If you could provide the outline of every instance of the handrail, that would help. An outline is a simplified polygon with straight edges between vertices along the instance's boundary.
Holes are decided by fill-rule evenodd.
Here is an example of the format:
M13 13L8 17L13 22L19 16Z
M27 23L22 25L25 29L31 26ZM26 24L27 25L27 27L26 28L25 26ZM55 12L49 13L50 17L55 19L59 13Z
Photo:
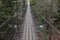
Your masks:
M11 17L1 24L0 27L4 26L5 24L11 20L14 16ZM16 17L16 16L15 15L15 17Z
M0 25L0 27L4 26L7 22L11 20L13 17L10 17L10 18Z
M12 17L11 17L4 22L0 25L0 28L5 26L4 25L6 25L8 22L10 23L10 22L12 22L12 25L15 21L13 21L12 19L15 19L16 18L16 16L15 17L12 16ZM6 31L8 31L9 30L9 27L4 31L4 33L0 36L0 38L3 37L7 33ZM12 21L9 20L12 20ZM12 21L13 21L13 22ZM7 38L7 37L6 38Z
M4 35L9 28L7 28L7 29L1 36L1 37L4 36Z
M45 17L41 16L52 28L58 32L56 33L59 33L60 35L60 31L56 28L55 27L55 26L50 23Z
M7 39L10 40L11 39L12 40L15 34L15 31L14 34L13 34ZM13 37L12 37L13 36ZM11 38L12 37L12 38Z
M13 30L12 29L8 36L10 38L8 38L9 40L12 36L14 32L15 35L15 31ZM12 34L12 32L13 32L13 33ZM10 36L10 34L11 34L11 35Z
M56 28L55 27L55 26L50 23L46 18L40 15L40 17L42 17L53 29L57 31L57 33L59 33L60 35L60 31ZM38 12L40 12L39 10Z

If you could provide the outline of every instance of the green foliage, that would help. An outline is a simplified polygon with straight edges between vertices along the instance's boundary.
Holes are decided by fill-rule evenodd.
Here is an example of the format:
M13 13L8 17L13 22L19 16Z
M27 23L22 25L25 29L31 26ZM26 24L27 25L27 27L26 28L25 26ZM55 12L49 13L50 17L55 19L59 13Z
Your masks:
M37 1L31 0L30 1L31 5L35 5L35 2Z
M4 17L4 20L7 19L15 14L15 12L21 11L19 12L21 13L19 14L24 15L26 11L26 0L22 0L23 4L23 6L21 2L16 2L16 1L19 1L17 0L0 0L0 24ZM14 1L15 1L14 3L13 1ZM21 12L22 10L22 14ZM3 20L3 22L4 22L4 21Z
M2 24L8 17L13 15L14 14L13 11L13 6L11 5L11 1L13 0L0 0L0 25L2 21Z
M58 4L57 9L58 7L57 12L56 14L58 15L55 17L60 18L60 0L58 0Z
M21 3L21 2L18 2L17 4L16 0L1 0L1 4L0 4L0 26L3 22L6 22L7 19L8 19L16 14L13 14L19 12L20 15L19 15L19 18L22 18L22 19L18 19L19 20L19 24L21 20L23 20L23 16L25 15L25 12L26 12L26 4L25 4L25 0L23 0L23 2ZM0 32L3 32L0 35L4 33L5 33L2 38L3 38L2 40L8 40L10 37L13 37L14 33L15 33L15 28L13 27L14 25L13 24L15 24L16 22L17 17L13 17L11 20L8 21L5 25L3 25L2 27L0 27ZM13 1L15 1L14 3ZM23 3L23 5L22 4ZM22 1L22 0L21 1ZM21 16L22 15L22 16ZM12 26L13 25L13 26ZM4 38L3 38L4 37Z
M41 15L40 10L42 10L42 8L40 8L40 0L33 0L29 3L31 3L31 10L34 17L34 19L38 26L39 25L44 23L44 20L39 16Z

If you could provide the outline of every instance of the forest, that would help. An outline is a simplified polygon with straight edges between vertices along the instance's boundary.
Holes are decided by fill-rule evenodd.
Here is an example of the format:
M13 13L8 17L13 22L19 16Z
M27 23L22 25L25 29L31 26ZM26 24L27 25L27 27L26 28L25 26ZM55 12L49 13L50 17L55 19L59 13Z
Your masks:
M56 39L59 40L59 38L60 36L59 36L60 33L58 31L60 31L60 0L31 0L31 11L33 15L33 17L37 27L38 25L44 25L46 27L43 30L46 30L43 32L45 36L44 40L56 40ZM38 26L38 29L40 30ZM40 37L40 38L42 38ZM41 33L40 33L41 34ZM41 36L41 35L40 36ZM47 35L47 36L46 35Z
M16 0L0 0L0 40L11 40L13 36L15 33L16 28L15 30L16 27L17 26L21 24L24 18L24 17L26 10L26 4L25 0L20 0L22 1ZM14 25L15 27L13 27ZM19 23L18 24L18 22L19 22ZM7 37L7 35L8 35L8 36Z
M43 35L44 34L43 40L49 40L47 39L52 40L53 40L54 37L56 39L59 40L59 39L56 38L59 37L60 37L59 33L60 34L59 30L60 32L60 0L30 0L30 3L31 11L34 21L36 25L35 25L37 28L39 32L38 33L40 32L40 33L40 34L38 34L41 39L42 40L41 35L40 35L42 31ZM21 25L25 19L25 15L27 8L26 0L0 0L0 40L11 40L11 39L13 36L15 32L16 28L16 25L18 28L18 25ZM41 25L45 26L42 30L38 27ZM13 27L14 25L15 27ZM12 32L12 30L13 30L13 31ZM7 37L7 35L8 35L8 36Z

